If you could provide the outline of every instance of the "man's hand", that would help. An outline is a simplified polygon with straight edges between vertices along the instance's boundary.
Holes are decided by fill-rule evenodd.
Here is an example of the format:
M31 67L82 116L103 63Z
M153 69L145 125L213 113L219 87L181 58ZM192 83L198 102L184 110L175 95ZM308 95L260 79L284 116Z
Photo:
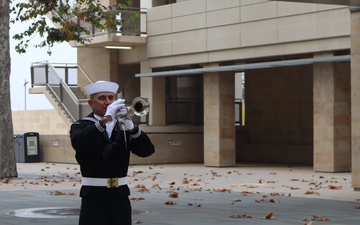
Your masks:
M107 110L104 116L105 117L110 116L112 119L112 121L115 117L115 115L118 109L123 107L126 105L124 104L125 100L123 99L119 99L115 101L107 107Z
M131 119L119 119L118 121L123 124L125 128L123 129L127 130L131 130L130 131L134 129L134 125Z
M117 112L115 116L117 118L126 118L128 115L129 111L127 107L123 107L118 111Z

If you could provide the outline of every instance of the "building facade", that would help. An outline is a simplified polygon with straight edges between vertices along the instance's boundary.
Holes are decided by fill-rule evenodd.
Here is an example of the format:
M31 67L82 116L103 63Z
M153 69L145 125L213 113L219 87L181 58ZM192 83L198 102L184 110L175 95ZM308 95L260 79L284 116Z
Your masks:
M146 124L141 127L147 131L158 149L155 162L203 162L205 166L233 166L243 162L312 164L315 171L336 172L352 171L354 189L360 188L360 134L360 80L359 53L360 13L357 9L360 1L340 1L333 0L309 1L233 0L141 1L134 1L136 6L147 9L145 18L140 17L139 28L145 34L116 36L110 34L94 36L92 44L85 46L72 43L78 50L78 63L92 81L110 80L120 84L120 96L130 101L138 96L148 97L151 105ZM239 111L235 104L238 99L236 92L243 87L241 102L245 104L245 120L240 124L235 123L239 117ZM81 88L88 84L88 80L78 76L78 86ZM107 49L111 46L131 47L131 49ZM243 79L236 79L240 73ZM108 1L111 5L117 1Z

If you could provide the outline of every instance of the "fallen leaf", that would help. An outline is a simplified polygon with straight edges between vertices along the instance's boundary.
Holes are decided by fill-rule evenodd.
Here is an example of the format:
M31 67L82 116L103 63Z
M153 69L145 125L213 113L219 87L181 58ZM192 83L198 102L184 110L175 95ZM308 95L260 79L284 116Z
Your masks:
M342 186L338 186L330 185L327 187L332 190L341 190L342 188Z
M261 217L261 219L272 220L270 219L275 219L274 215L273 217L273 212L270 213L266 216L265 217Z
M221 175L218 175L217 172L213 171L211 171L212 175L217 177L221 177Z
M169 196L171 198L178 198L178 192L171 192Z
M51 190L50 195L58 195L56 196L63 195L71 196L78 195L76 193L72 192L68 193L60 191L52 191Z
M312 220L317 221L329 221L330 219L326 217L322 216L314 215L312 219Z
M9 184L11 180L11 178L7 178L1 183Z
M253 217L245 214L240 214L242 215L231 215L230 218L242 218L240 219L245 218L251 218Z
M216 192L227 193L231 193L231 190L229 189L224 189L226 188L222 189L212 189Z
M132 175L134 176L141 173L145 173L142 171L133 171Z
M244 184L240 185L241 187L252 188L257 188L260 187L256 184L262 184L259 182L263 182L261 180L257 183L251 184Z
M268 202L273 203L278 203L273 199L268 200L263 198L264 199L259 200L255 200L256 203L264 203Z
M245 196L249 196L253 194L252 192L244 191L240 193L244 194L242 195Z
M188 181L185 177L182 182L182 184L189 184L190 183L189 180Z
M239 199L235 200L230 204L233 205L234 205L234 203L243 201Z
M273 217L273 213L272 212L266 216L265 219L272 219Z
M161 190L161 188L158 184L154 184L153 183L152 188L159 188L157 189Z
M131 198L130 200L134 201L138 201L145 200L144 198L140 197L136 198Z
M167 205L176 205L176 203L172 201L168 201L164 203Z
M134 187L138 190L137 191L142 193L146 192L150 192L146 187L145 185L141 185L139 184Z
M319 194L321 193L312 191L309 191L305 192L305 194L310 195L321 195Z
M275 193L270 193L271 196L285 196L285 194L283 193L277 193L273 192Z

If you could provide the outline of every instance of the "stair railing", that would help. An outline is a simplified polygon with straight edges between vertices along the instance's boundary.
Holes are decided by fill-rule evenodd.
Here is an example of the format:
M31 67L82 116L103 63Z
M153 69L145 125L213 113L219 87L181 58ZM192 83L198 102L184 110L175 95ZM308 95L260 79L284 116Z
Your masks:
M52 93L56 98L60 105L68 114L73 121L85 117L89 111L88 105L79 101L70 88L68 84L68 79L66 83L61 79L56 70L56 66L54 66L46 61L38 62L32 63L31 70L31 86L46 86ZM79 69L79 66L71 66L74 68ZM88 76L86 76L90 83L92 83ZM83 76L86 73L81 69L79 70L83 72Z

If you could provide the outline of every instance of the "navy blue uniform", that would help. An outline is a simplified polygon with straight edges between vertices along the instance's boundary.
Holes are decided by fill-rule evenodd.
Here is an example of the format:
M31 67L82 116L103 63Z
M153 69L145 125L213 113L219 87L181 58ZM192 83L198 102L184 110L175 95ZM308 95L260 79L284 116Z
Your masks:
M122 130L121 125L117 122L114 127L110 139L106 130L102 130L99 124L96 120L92 112L86 119L79 120L72 124L70 132L71 143L76 152L76 159L80 166L82 176L88 178L121 178L127 176L130 157L131 152L141 157L145 157L149 156L155 152L154 146L148 136L136 126L132 132ZM82 186L80 192L80 196L82 200L79 223L81 225L131 225L131 206L129 200L130 190L127 184L114 188L109 188L105 186Z

